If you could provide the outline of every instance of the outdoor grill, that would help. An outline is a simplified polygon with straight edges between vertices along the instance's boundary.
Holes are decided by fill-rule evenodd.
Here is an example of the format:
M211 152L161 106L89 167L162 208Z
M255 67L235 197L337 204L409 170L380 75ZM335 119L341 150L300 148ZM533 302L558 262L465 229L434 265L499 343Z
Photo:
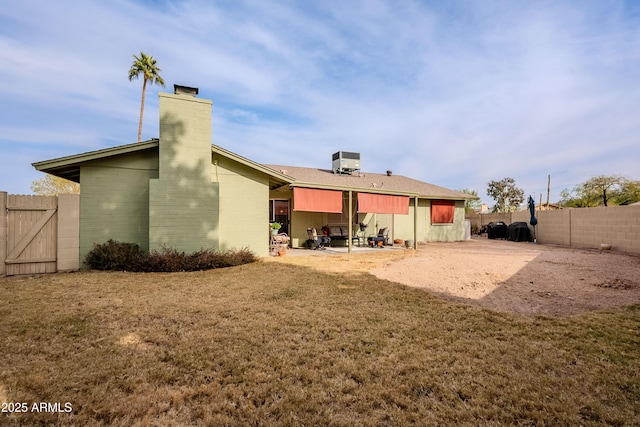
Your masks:
M506 239L508 234L507 233L507 225L503 222L490 222L486 227L487 235L488 239Z
M530 230L526 222L514 222L509 225L507 229L507 236L508 240L518 242L530 242Z

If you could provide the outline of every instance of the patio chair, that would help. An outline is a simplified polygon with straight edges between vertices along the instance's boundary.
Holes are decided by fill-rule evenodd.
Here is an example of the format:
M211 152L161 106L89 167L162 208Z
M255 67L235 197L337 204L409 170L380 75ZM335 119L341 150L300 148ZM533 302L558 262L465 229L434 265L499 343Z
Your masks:
M272 237L273 241L273 242L277 244L284 245L288 245L290 241L290 237L285 233L280 233Z
M383 245L388 245L389 243L389 228L387 227L383 227L385 228L380 229L377 237L382 239Z
M321 250L325 249L325 245L329 244L331 240L328 236L318 236L317 232L315 228L307 228L308 237L307 244L310 249L317 250Z
M387 227L380 229L376 237L368 237L367 240L369 246L382 247L389 244L388 242L389 236L389 231L388 227Z

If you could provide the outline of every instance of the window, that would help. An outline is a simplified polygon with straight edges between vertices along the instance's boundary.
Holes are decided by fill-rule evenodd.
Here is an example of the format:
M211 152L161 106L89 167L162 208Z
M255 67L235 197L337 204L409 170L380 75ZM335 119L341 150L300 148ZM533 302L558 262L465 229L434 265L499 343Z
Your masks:
M455 205L455 201L443 200L431 200L431 224L453 224L454 220Z

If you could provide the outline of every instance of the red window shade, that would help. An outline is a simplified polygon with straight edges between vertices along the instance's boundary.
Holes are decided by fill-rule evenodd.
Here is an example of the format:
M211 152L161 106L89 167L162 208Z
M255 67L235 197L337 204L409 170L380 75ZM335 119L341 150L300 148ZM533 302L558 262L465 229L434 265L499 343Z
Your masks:
M409 212L409 197L407 196L384 195L365 193L358 193L358 212L367 213L392 214L402 214L407 215Z
M323 212L332 213L342 213L342 191L313 189L294 187L293 191L294 197L294 210L297 211Z
M452 224L454 220L455 201L439 200L433 200L431 203L431 224Z

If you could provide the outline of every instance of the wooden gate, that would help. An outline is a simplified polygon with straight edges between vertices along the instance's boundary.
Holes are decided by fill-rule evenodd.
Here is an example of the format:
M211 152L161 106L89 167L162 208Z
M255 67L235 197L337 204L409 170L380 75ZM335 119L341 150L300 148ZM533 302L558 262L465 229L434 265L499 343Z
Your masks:
M6 207L7 222L6 243L6 261L5 259L6 275L14 275L48 273L57 272L57 220L58 198L54 196L7 195Z

